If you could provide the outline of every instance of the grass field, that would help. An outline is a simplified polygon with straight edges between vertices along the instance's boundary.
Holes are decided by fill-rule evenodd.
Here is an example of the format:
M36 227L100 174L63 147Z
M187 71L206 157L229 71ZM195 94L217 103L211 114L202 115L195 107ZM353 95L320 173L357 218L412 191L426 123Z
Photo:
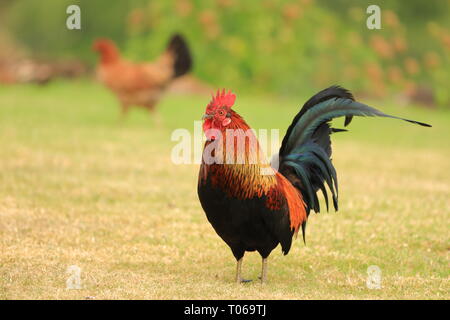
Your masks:
M175 143L170 140L172 129L179 128L193 129L193 121L200 118L210 97L190 96L167 96L159 106L162 124L156 125L145 111L135 109L124 122L120 122L117 103L111 94L98 85L90 82L60 83L45 87L23 86L0 88L0 299L11 299L174 299L450 299L450 113L376 104L381 110L433 124L433 128L425 128L389 119L355 119L350 128L352 132L334 135L334 161L340 181L340 211L311 215L307 230L307 246L298 238L288 256L283 256L279 247L270 255L268 283L262 286L256 281L243 285L234 284L235 261L230 251L210 226L199 204L196 191L198 165L174 165L170 160L170 152ZM254 128L280 128L284 132L302 101L280 100L269 97L250 97L239 91L236 108ZM67 269L71 264L81 267L82 290L66 290ZM244 277L256 279L260 271L260 256L249 252L244 261ZM367 267L377 265L382 270L382 289L373 291L366 287Z

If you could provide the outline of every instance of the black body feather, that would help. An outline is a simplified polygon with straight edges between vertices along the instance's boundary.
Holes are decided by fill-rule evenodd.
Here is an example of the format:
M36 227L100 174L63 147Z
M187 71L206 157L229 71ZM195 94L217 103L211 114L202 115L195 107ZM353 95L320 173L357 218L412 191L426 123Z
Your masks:
M275 247L280 243L284 255L289 252L291 245L294 231L290 229L290 224L287 204L285 203L281 206L279 210L272 210L266 207L266 196L259 197L255 197L248 199L239 199L227 196L225 191L214 186L209 178L198 184L198 194L200 202L209 222L210 222L216 232L231 249L237 261L244 256L245 251L257 251L265 259Z

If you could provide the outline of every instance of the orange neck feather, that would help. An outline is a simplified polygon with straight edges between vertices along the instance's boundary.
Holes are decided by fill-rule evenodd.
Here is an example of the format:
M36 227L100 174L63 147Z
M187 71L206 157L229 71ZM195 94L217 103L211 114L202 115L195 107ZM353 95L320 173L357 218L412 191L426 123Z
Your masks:
M255 135L250 129L247 123L236 113L232 110L232 122L226 127L221 128L222 134L221 141L215 141L219 144L222 143L224 159L232 153L234 162L239 155L244 161L239 164L228 163L207 165L203 161L199 176L200 182L205 181L209 175L212 184L228 193L228 196L240 199L249 199L257 197L267 196L267 206L274 210L280 209L280 196L286 200L289 210L291 227L296 235L301 225L307 218L305 206L301 194L284 176L272 169L261 149ZM249 141L253 139L257 143L249 143L245 142L245 157L240 156L237 139L235 138L233 150L227 150L227 129L236 130L241 130L247 134ZM205 147L211 143L206 141Z

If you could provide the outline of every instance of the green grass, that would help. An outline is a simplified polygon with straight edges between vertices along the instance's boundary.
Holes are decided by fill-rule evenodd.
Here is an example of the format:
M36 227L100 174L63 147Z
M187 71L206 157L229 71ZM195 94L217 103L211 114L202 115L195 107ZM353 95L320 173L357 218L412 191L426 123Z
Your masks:
M242 299L448 299L450 290L449 256L450 186L450 114L442 111L430 111L417 108L399 108L379 102L374 105L385 111L433 124L433 128L424 128L389 119L355 119L349 132L333 136L334 160L340 183L340 211L310 216L307 232L307 246L298 238L288 256L282 256L279 247L270 255L268 284L261 286L257 281L246 285L233 284L235 261L230 251L209 225L197 199L196 190L198 165L174 165L170 160L170 150L176 144L169 139L172 129L183 127L192 131L194 120L199 120L210 97L192 96L167 96L159 106L163 125L157 126L145 111L135 109L125 122L120 122L118 106L111 94L98 85L90 82L61 83L44 86L0 87L0 299L83 299L89 296L98 299L179 299L183 298ZM252 97L238 91L237 109L254 128L280 128L282 135L302 102L264 97ZM366 268L375 264L382 269L382 290L371 290L366 287ZM260 257L255 253L247 253L244 263L244 277L256 279L260 270ZM66 290L67 269L71 264L81 267L82 290Z

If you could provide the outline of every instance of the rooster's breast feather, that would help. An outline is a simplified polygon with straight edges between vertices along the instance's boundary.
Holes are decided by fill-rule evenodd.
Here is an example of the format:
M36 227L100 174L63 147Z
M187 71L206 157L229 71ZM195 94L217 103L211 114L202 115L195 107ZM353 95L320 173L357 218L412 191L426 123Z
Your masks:
M307 216L306 212L306 208L299 191L282 175L275 171L271 174L265 175L261 174L261 165L210 165L202 164L199 177L199 188L212 188L221 192L226 198L240 201L241 206L245 206L244 213L249 208L257 212L258 219L262 219L267 229L267 233L276 238L281 245L284 254L288 254L292 241L292 237L306 221ZM216 201L213 199L203 199L203 201ZM226 205L227 201L222 202Z

